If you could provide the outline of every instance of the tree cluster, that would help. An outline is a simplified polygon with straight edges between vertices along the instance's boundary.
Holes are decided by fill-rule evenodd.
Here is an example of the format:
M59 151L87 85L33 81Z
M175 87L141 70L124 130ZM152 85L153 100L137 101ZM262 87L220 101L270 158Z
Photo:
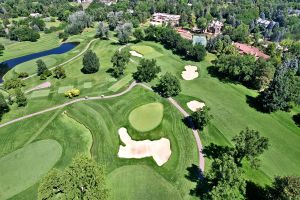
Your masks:
M150 25L145 31L146 35L146 39L159 42L165 46L166 48L170 49L175 53L188 59L196 61L201 61L205 58L206 54L206 52L205 47L199 44L193 45L191 41L188 40L183 38L172 28L167 26L168 27L158 27Z
M39 185L38 192L38 199L40 200L65 199L94 199L103 200L108 199L109 193L106 184L105 175L103 167L84 155L80 155L75 157L70 165L62 171L63 170L54 169L47 174L41 181Z

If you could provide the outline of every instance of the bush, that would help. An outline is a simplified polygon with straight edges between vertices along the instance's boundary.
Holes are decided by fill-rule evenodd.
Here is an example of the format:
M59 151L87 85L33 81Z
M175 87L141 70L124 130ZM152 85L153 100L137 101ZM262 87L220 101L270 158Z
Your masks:
M29 76L30 75L26 72L21 72L18 74L18 78L25 78Z
M70 90L69 90L64 93L66 97L72 98L80 95L80 90L75 88L74 88Z

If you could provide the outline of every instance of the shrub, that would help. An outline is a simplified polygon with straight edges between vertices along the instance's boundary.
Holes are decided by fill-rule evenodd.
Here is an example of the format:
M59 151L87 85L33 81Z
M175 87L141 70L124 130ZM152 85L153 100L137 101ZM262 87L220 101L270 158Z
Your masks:
M66 97L72 98L80 95L80 90L75 88L74 88L70 90L69 90L64 93Z
M18 78L25 78L29 76L30 75L26 72L21 72L18 74Z

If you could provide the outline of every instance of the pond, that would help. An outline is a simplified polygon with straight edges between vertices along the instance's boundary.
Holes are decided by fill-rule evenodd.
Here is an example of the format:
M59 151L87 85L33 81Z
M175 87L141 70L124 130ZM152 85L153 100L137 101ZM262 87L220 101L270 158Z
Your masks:
M11 69L16 66L22 63L35 59L46 56L56 54L62 54L67 52L71 50L76 47L79 43L77 42L71 42L67 43L64 43L59 46L59 47L44 51L27 55L20 57L15 58L1 62L0 65L0 82L4 81L2 79L5 74L6 73Z

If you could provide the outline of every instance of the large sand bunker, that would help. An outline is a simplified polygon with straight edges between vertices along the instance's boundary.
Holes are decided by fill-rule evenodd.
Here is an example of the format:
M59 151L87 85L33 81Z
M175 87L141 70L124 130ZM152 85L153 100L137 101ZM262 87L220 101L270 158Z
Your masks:
M171 155L170 141L166 138L162 138L158 140L152 141L149 140L137 141L132 140L128 133L126 128L120 128L118 131L121 141L126 145L124 146L120 145L119 151L118 153L118 157L123 158L138 158L153 157L158 166L161 166L168 161L168 160Z
M143 56L143 55L135 51L130 51L130 54L133 56L142 58Z
M194 112L198 110L203 108L205 105L205 103L194 100L187 103L188 108Z
M198 71L197 73L197 68L196 66L188 65L186 66L185 67L185 71L182 72L182 78L185 80L192 80L198 77L199 75Z

